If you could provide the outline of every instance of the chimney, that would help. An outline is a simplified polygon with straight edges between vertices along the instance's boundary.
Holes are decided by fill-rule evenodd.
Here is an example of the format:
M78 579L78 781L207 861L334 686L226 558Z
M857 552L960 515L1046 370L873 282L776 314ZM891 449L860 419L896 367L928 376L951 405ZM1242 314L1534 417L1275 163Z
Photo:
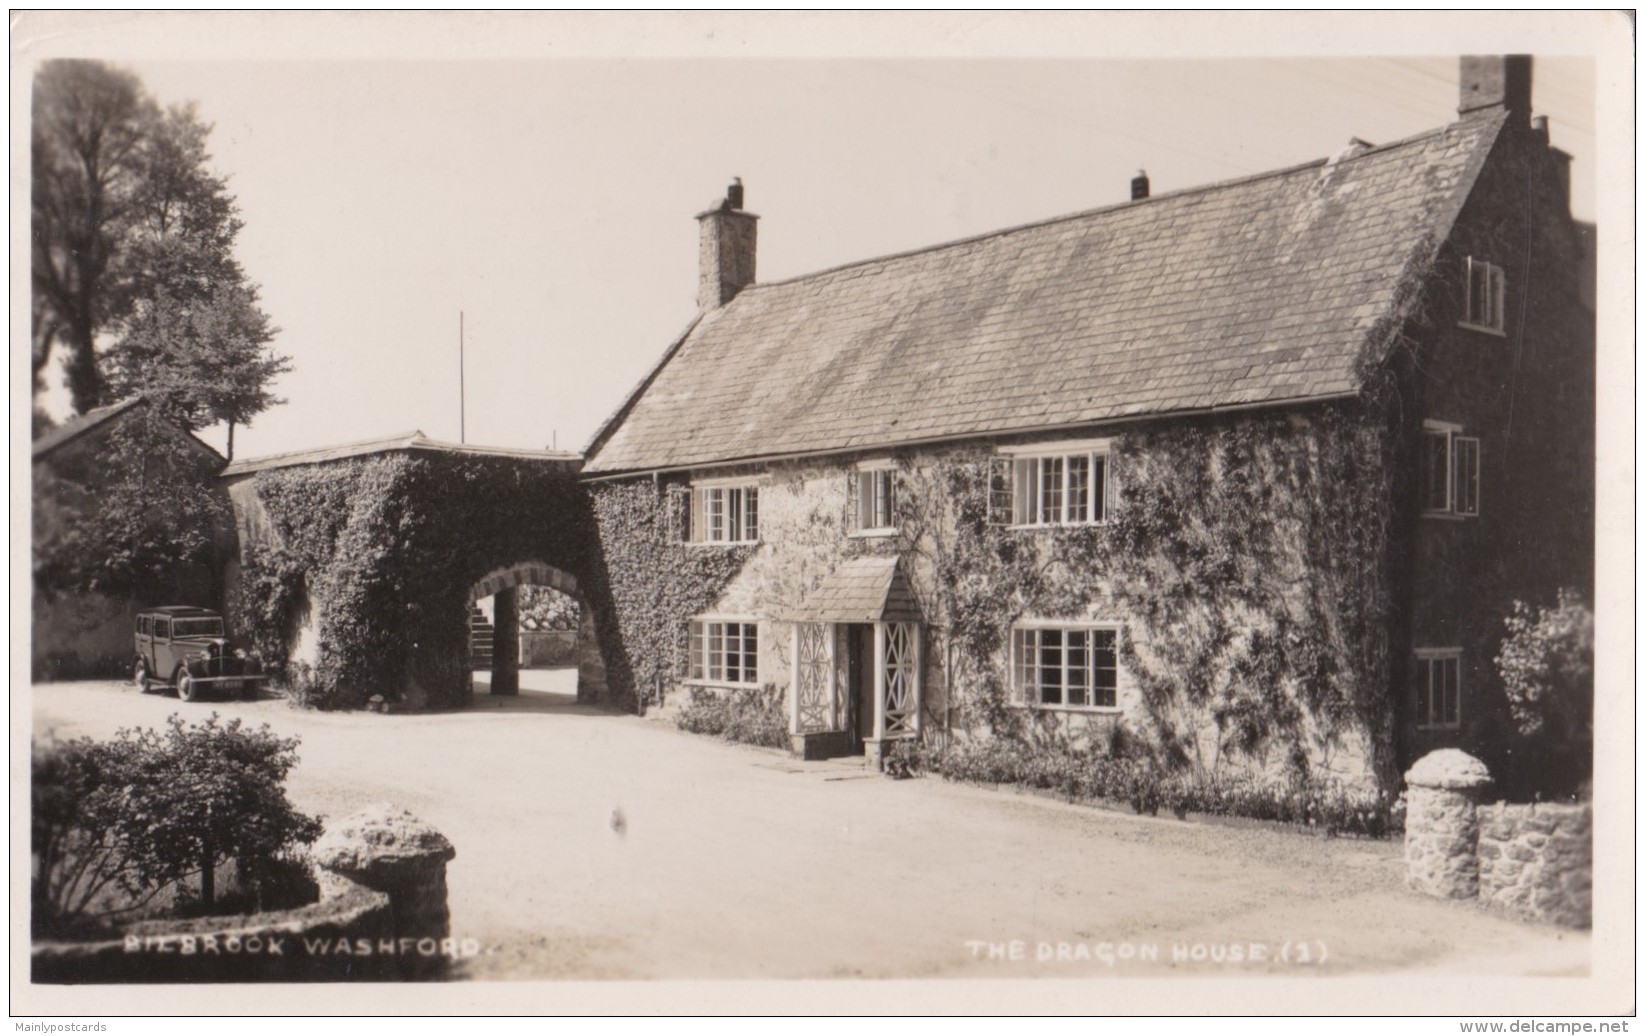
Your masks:
M1150 182L1145 170L1139 170L1138 175L1131 180L1131 200L1134 201L1148 198L1150 193Z
M706 313L726 304L742 289L755 281L756 227L758 216L743 211L743 186L739 177L727 189L726 198L716 206L697 215L700 227L699 248L699 279L698 302L700 312Z
M1498 55L1494 56L1462 56L1460 63L1459 90L1460 97L1458 115L1467 116L1477 113L1493 113L1506 110L1523 123L1530 115L1531 103L1532 61L1530 55Z

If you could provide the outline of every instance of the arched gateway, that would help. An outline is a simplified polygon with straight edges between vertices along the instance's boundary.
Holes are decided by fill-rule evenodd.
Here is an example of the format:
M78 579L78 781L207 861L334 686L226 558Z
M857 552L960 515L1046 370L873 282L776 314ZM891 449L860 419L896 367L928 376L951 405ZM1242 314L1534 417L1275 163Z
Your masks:
M573 657L577 670L577 701L582 702L601 701L607 696L604 664L599 649L592 609L582 595L575 577L561 569L536 560L492 570L474 584L469 595L470 610L479 601L491 596L495 599L493 620L494 636L490 669L490 692L493 696L518 694L520 660L518 638L518 589L523 586L547 587L573 598L579 606Z
M579 702L605 702L610 695L601 653L590 596L598 589L598 555L586 491L578 482L581 457L572 453L494 448L439 442L414 434L233 463L221 475L234 508L236 545L224 571L225 595L240 623L289 667L315 699L347 707L374 695L413 708L461 708L472 696L468 619L476 601L495 595L501 609L512 610L519 585L542 585L570 595L580 603L575 644ZM517 656L513 649L493 653L501 661L493 679L494 694L518 689ZM504 616L505 637L518 633L513 618Z

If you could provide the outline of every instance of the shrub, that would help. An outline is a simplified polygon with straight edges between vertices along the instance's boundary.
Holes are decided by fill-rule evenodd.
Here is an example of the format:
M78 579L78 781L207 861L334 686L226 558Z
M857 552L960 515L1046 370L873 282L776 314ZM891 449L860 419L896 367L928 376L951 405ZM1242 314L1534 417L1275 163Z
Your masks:
M1548 730L1557 736L1582 737L1592 732L1594 615L1575 589L1560 590L1556 607L1531 609L1524 601L1515 601L1505 623L1507 632L1495 661L1519 732L1530 737Z
M1387 837L1403 830L1403 807L1381 792L1369 792L1289 766L1282 780L1265 780L1253 773L1232 774L1171 772L1145 756L1125 757L1073 742L1055 732L1021 740L996 738L958 743L940 756L915 747L897 762L912 772L935 772L948 780L1053 790L1069 801L1126 803L1136 812L1157 815L1163 807L1180 818L1190 813L1283 822L1334 834Z
M37 933L66 932L106 918L138 912L168 888L184 900L193 896L206 911L216 904L216 872L228 860L235 859L255 901L262 902L294 882L292 853L317 838L321 824L291 807L283 783L296 760L297 739L279 739L266 726L248 732L237 719L220 726L216 714L192 727L173 714L164 734L148 729L123 729L111 741L78 740L34 747L32 780L33 922Z
M723 692L697 687L690 688L688 701L676 719L676 727L691 733L719 736L726 740L766 747L785 748L789 745L788 724L782 696L773 685L768 684L758 688L737 689Z

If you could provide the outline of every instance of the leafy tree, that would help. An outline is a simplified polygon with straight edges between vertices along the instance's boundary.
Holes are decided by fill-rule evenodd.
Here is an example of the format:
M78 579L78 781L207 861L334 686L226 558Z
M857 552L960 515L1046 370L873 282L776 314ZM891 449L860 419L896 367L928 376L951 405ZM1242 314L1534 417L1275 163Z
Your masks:
M141 393L190 430L222 421L228 424L230 457L235 427L280 401L267 388L272 379L289 368L289 361L266 349L276 332L258 305L258 289L247 281L231 249L242 225L224 179L210 174L206 140L210 128L200 122L192 105L170 108L153 120L143 158L142 188L137 194L129 251L142 272L120 337L108 354L109 382L116 396Z
M1522 601L1515 601L1505 624L1507 632L1495 659L1514 718L1522 735L1548 734L1560 738L1585 738L1592 735L1594 614L1575 589L1561 589L1556 606L1532 608Z
M89 60L46 61L36 76L32 105L32 364L36 384L58 340L68 347L67 379L76 409L83 412L104 402L105 383L97 362L96 341L99 333L128 312L132 274L126 245L140 183L145 134L155 112L135 75Z
M210 560L216 531L229 521L228 503L212 479L218 461L191 445L185 436L152 407L141 407L125 416L98 451L82 461L83 465L37 481L35 492L34 570L36 585L44 589L88 591L153 600L170 594L179 571Z
M520 625L521 629L566 631L576 629L579 621L579 605L575 598L549 587L526 584L518 589Z
M234 428L280 401L267 387L290 363L267 348L276 333L232 251L242 224L225 179L210 172L209 131L191 104L162 109L146 95L136 77L94 61L47 62L37 78L34 102L34 242L33 359L36 382L58 338L69 345L68 378L75 407L82 412L110 399L143 394L190 430L221 421L228 424L231 455ZM112 348L99 352L99 339L113 337Z
M216 902L215 874L231 857L252 873L314 841L321 831L319 821L294 809L283 786L297 759L298 738L277 738L267 726L247 731L237 719L221 725L215 715L192 727L173 714L163 734L150 729L124 729L108 742L82 738L60 745L36 746L33 759L31 838L35 864L32 894L35 931L58 931L84 921L132 913L162 893L198 877L202 907Z

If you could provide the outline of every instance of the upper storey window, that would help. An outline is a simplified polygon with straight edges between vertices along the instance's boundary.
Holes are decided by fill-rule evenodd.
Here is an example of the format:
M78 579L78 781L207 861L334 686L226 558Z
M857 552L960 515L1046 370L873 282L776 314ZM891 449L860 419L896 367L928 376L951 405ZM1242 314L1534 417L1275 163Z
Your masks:
M1112 497L1111 460L1108 441L1102 440L1017 451L994 459L990 475L989 502L991 523L1027 527L1099 524L1107 519Z
M1466 262L1465 283L1465 302L1462 326L1498 334L1505 334L1505 273L1500 266L1469 256Z
M668 521L671 540L683 542L713 544L750 544L759 542L759 488L753 482L740 482L674 487L670 492Z

